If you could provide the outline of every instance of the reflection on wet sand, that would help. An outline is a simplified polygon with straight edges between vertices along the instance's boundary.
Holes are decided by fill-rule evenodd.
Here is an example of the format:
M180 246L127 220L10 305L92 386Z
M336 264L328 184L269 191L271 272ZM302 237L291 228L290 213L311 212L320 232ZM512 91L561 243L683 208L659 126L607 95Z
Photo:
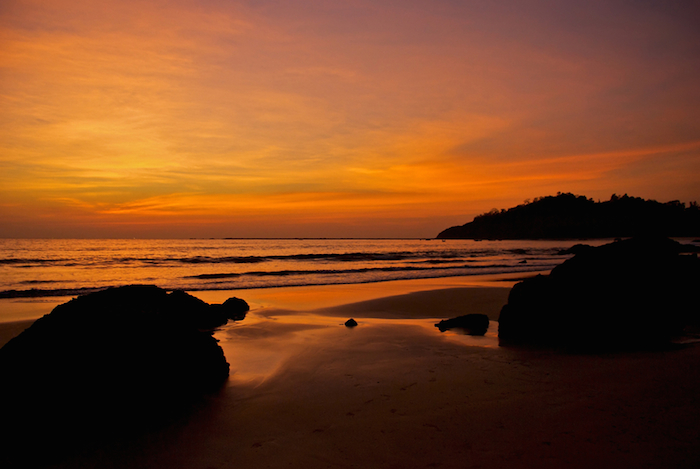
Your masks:
M226 326L216 333L232 369L228 384L183 418L151 434L82 455L55 468L91 467L110 468L243 468L282 467L310 469L345 467L382 468L485 468L696 467L699 460L697 402L700 380L700 348L691 346L652 353L597 354L574 355L548 351L496 347L496 322L509 290L500 288L454 288L452 284L431 291L432 284L413 284L413 289L400 294L398 285L386 285L387 297L376 296L379 287L348 289L341 303L331 301L326 288L316 297L317 287L289 290L284 304L266 303L258 294L224 293L249 299L254 307L244 321ZM453 331L442 333L433 325L441 320L467 313L486 314L493 321L485 337L463 336ZM351 316L359 326L347 329L343 324ZM324 304L313 304L314 297L323 299Z
M244 322L228 324L215 334L231 366L230 384L259 384L277 373L285 364L303 351L308 349L327 350L338 343L339 338L359 332L343 327L346 318L276 309L263 310L249 313ZM498 347L498 323L492 320L485 336L474 336L462 333L458 330L441 332L434 326L441 318L396 319L374 318L360 318L358 322L358 328L380 328L388 331L393 327L412 328L415 335L423 334L428 338L433 338L467 346L494 348Z

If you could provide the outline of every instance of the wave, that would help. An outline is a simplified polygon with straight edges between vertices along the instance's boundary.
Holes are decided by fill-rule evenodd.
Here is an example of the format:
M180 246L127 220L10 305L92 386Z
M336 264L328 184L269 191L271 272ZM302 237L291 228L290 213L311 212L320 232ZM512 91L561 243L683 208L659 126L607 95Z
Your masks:
M406 272L457 270L481 270L485 269L498 270L510 269L516 271L525 270L531 267L538 269L549 269L557 265L553 263L551 264L540 264L527 266L521 265L517 267L511 264L498 264L476 265L470 264L450 265L442 266L437 269L433 267L405 266L372 267L353 269L330 269L308 270L253 271L241 273L212 273L195 275L183 277L187 279L192 279L209 280L234 278L246 276L257 277L276 277L298 276L307 275L311 276L326 275L347 275L377 272Z
M286 286L306 286L340 284L353 284L417 278L432 278L468 275L543 271L551 269L556 264L527 264L523 265L491 264L487 265L469 265L449 266L437 268L404 266L348 269L257 271L242 273L222 273L204 274L182 277L197 282L184 285L179 283L158 285L169 291L180 289L190 291L213 290L227 290L257 288L270 288ZM122 285L105 285L107 286L45 289L33 288L26 290L15 289L0 291L0 299L78 296ZM260 281L243 281L246 276ZM371 274L390 274L390 276L377 277ZM234 279L241 281L235 283L225 281ZM270 281L271 278L278 278L278 281Z
M248 264L266 262L269 258L258 256L227 256L223 257L195 256L195 257L176 259L173 261L192 264L211 263L225 263Z
M0 258L0 265L4 265L20 267L31 266L48 266L52 265L65 266L87 265L94 266L104 266L137 264L160 265L185 264L255 264L270 261L319 261L352 262L399 261L421 260L434 263L463 260L467 258L475 258L493 256L505 252L496 250L478 251L460 251L429 251L411 252L407 251L387 252L314 253L279 255L251 256L191 256L178 258L154 257L118 257L110 258L92 257L78 260L61 258L46 259L38 258ZM511 250L510 254L524 255L529 253L522 250Z
M77 296L107 289L108 287L84 287L82 288L71 288L49 289L35 289L35 288L27 290L10 290L0 291L0 299L17 298L57 297L64 296Z
M34 264L58 264L68 262L71 260L67 259L52 259L30 258L0 258L0 265L11 265Z
M430 254L422 252L389 252L385 253L371 252L353 252L349 253L312 253L281 255L253 256L229 256L221 257L199 256L177 259L171 261L186 263L194 263L198 264L203 263L216 264L235 263L239 264L248 263L258 263L275 260L282 261L313 261L317 260L324 261L347 262L395 261L399 261L416 258L434 257L445 258L455 258L464 257L464 254L450 254L440 253Z
M91 242L66 250L62 244L47 248L43 243L38 250L6 250L0 253L0 298L24 298L74 296L126 284L154 283L167 290L218 290L313 285L366 283L393 280L549 270L561 261L560 249L569 245L510 243L476 244L472 242L429 246L418 242L325 243L284 243L261 241L240 245L195 243L162 247L158 242L152 248L141 243L115 247L107 242L101 249L93 249Z
M19 282L21 284L25 284L29 285L36 284L44 284L57 283L61 283L60 281L56 280L28 280Z

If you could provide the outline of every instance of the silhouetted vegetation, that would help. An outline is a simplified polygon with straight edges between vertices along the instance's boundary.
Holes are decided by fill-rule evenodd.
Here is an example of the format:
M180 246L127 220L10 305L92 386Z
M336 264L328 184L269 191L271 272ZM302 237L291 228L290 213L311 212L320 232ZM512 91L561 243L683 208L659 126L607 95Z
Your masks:
M685 203L676 200L665 203L635 197L612 195L609 201L597 202L584 196L567 193L559 193L555 196L541 197L509 209L495 209L474 218L472 222L444 230L437 237L441 239L564 239L607 238L655 235L673 237L694 237L700 235L700 208L696 202L691 202L687 208Z

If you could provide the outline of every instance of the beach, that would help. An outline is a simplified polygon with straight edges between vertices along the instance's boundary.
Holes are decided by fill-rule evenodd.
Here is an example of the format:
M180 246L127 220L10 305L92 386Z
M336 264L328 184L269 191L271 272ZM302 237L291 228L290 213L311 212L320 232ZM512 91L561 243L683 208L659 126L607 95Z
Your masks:
M227 385L187 413L162 427L100 448L87 448L55 467L291 468L424 468L484 468L697 467L700 462L698 407L700 348L692 344L656 351L603 354L569 354L552 350L498 347L496 321L516 275L410 280L354 285L332 285L194 293L204 300L216 303L235 295L248 301L252 309L243 321L231 322L215 333L232 369ZM486 314L493 322L484 338L439 331L434 325L439 320L470 313ZM10 322L0 325L3 341L31 322ZM350 329L342 325L349 318L355 318L359 326Z

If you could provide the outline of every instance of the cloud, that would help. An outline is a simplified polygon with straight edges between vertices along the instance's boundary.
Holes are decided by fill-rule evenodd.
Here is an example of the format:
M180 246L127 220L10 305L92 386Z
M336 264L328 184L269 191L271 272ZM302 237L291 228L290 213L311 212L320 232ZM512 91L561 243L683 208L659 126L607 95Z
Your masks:
M26 214L61 212L67 221L94 217L95 223L153 219L214 223L215 218L247 220L268 228L274 219L287 218L292 233L293 217L322 226L324 220L359 226L363 214L370 221L362 233L390 234L381 227L405 226L420 218L413 234L425 237L425 221L461 218L563 189L588 195L637 190L645 197L698 199L695 143L700 132L700 92L695 84L700 68L700 36L693 22L698 9L681 3L631 2L420 2L237 2L210 1L130 2L13 1L4 3L0 23L0 194L7 207L25 207ZM7 223L27 224L15 208Z

